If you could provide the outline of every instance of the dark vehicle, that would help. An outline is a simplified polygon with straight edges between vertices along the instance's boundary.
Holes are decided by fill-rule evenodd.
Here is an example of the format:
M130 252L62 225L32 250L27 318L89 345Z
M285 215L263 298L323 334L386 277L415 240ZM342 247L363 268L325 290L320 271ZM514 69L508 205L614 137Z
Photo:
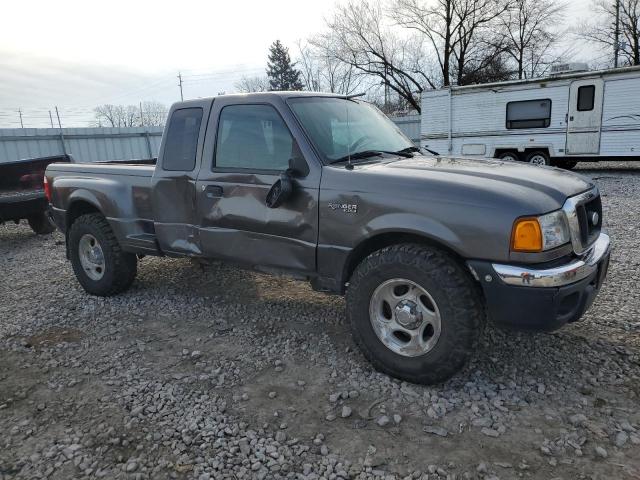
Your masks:
M66 155L26 159L4 163L0 163L0 223L11 221L18 223L21 219L26 219L33 231L37 234L47 234L54 231L55 227L48 214L48 202L45 195L44 173L47 166L54 162L71 162L70 157Z
M602 210L598 190L590 180L559 169L498 160L478 160L422 154L377 108L351 97L293 92L225 96L177 103L172 107L156 165L133 164L52 164L47 169L54 220L67 239L67 252L77 278L87 292L103 296L121 293L133 283L139 258L145 255L218 259L239 263L254 269L309 280L316 290L346 295L348 316L356 343L377 369L408 381L426 383L442 382L461 368L471 354L487 315L496 324L527 330L552 330L579 319L591 304L607 272L610 239L602 230Z

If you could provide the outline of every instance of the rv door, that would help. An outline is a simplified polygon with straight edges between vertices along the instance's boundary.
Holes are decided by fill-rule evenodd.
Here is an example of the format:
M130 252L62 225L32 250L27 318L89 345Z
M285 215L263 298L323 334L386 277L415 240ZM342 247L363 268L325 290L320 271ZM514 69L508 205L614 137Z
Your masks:
M602 79L588 79L586 80L578 80L571 83L570 88L567 124L566 151L568 155L587 154L599 154L604 83Z

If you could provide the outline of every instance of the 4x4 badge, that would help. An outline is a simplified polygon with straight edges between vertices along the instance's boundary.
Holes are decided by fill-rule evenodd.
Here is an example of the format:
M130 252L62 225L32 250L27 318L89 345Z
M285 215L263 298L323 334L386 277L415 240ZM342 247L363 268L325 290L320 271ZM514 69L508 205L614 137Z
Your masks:
M329 203L328 205L330 209L335 211L337 210L341 210L345 213L357 213L358 208L358 204L336 203Z

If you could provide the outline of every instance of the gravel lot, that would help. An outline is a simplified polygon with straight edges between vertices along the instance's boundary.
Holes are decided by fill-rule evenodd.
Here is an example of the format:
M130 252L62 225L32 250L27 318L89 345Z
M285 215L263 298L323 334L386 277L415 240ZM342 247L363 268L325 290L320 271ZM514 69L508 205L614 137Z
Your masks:
M196 478L248 478L599 479L640 479L640 311L638 237L640 222L640 164L581 165L580 172L596 179L603 195L605 222L615 243L608 281L583 321L551 334L514 334L488 328L473 363L444 386L425 387L400 383L374 371L354 347L345 324L344 299L314 293L306 284L216 265L205 270L188 260L143 259L134 287L124 295L106 299L91 297L80 289L65 258L63 237L59 233L38 238L24 224L0 226L0 433L0 480L43 478Z

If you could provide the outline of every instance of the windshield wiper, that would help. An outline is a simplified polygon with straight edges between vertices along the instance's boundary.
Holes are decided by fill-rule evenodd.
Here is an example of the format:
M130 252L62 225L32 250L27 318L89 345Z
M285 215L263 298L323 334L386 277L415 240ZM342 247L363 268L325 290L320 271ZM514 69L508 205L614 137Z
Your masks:
M412 146L400 150L393 153L407 158L411 158L413 157L412 153L419 153L420 151L419 147Z
M345 155L336 159L331 161L330 164L340 163L341 162L348 161L349 159L354 160L368 158L374 156L381 156L384 152L376 150L365 150L363 151L356 152L349 155Z
M422 147L411 146L404 149L399 152L414 152L419 153L423 150L433 155L438 156L439 156L439 153L429 149Z
M354 160L372 157L375 156L381 156L385 154L397 156L401 156L407 158L413 157L413 155L405 149L398 151L376 150L366 150L353 153L349 155L345 155L341 157L330 162L330 164L338 163L350 160L348 159ZM414 148L413 146L408 148Z

